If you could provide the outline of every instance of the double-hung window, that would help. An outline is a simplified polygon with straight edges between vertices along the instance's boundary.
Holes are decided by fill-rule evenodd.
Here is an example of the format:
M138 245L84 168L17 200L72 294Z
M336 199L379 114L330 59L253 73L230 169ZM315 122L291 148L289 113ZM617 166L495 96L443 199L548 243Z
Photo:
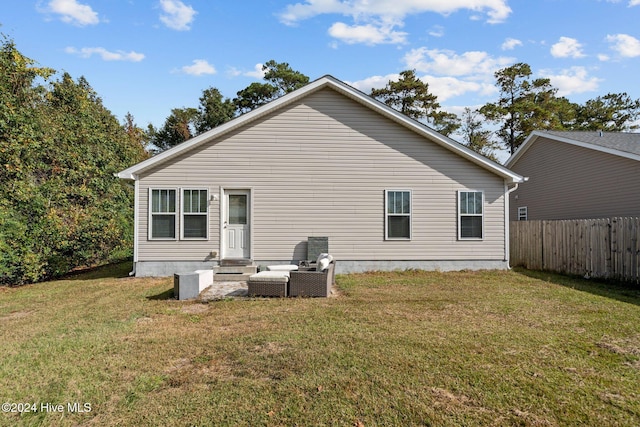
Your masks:
M385 190L385 240L407 240L411 239L411 190Z
M518 220L521 221L526 221L528 218L528 209L525 205L525 207L518 207Z
M176 199L177 191L174 189L151 189L150 212L150 239L176 239L176 234L177 215L176 210Z
M205 189L183 189L182 194L183 207L182 214L182 238L187 239L207 239L208 211L208 191Z
M484 201L483 192L479 191L458 191L458 231L459 239L483 239L483 207Z

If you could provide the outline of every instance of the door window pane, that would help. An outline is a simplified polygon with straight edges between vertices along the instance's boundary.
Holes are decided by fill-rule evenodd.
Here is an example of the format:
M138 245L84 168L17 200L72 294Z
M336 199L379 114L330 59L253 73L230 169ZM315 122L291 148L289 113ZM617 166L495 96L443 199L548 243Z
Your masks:
M229 195L228 218L228 223L230 224L243 225L247 224L247 195Z

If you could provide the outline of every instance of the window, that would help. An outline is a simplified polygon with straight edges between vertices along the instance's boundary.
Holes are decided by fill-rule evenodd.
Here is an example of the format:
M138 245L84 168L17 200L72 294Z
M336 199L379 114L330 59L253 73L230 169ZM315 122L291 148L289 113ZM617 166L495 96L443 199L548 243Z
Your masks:
M208 191L203 189L184 189L182 193L182 238L187 239L206 239L208 228Z
M385 211L386 222L385 227L385 239L391 240L396 239L402 239L407 240L411 238L411 191L407 190L386 190Z
M518 207L518 220L521 221L526 221L528 218L528 208L526 207Z
M483 193L478 191L459 191L459 201L458 205L459 211L458 225L459 229L459 239L483 239Z
M150 202L151 206L150 213L150 239L176 239L176 189L152 189Z

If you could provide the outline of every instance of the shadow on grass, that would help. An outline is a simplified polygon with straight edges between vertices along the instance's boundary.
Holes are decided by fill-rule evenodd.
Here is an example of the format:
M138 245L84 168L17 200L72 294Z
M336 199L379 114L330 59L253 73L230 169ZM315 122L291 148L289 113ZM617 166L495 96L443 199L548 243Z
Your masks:
M513 270L529 277L560 285L565 287L624 302L640 306L640 285L603 280L587 279L575 276L564 275L557 273L535 270L529 270L518 267Z
M133 268L133 264L131 260L126 260L96 267L79 269L68 274L60 278L60 280L89 280L113 278L127 278L132 270Z
M175 298L174 290L175 289L171 288L163 292L159 293L159 294L146 297L147 300L174 300Z

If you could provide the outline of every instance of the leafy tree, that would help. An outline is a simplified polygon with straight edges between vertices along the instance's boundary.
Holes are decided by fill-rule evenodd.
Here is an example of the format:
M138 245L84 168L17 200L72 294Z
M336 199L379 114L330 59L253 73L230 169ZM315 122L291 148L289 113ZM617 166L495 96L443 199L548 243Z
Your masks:
M232 100L224 97L217 88L212 87L205 90L200 98L200 106L198 111L199 115L196 121L196 133L202 133L218 126L232 119L235 114L235 106Z
M31 230L36 228L32 219L44 211L44 198L35 192L36 184L40 177L32 171L42 147L41 143L44 129L37 107L43 100L46 88L35 84L36 79L40 78L46 81L53 73L51 69L37 67L34 61L22 55L17 49L13 41L3 35L0 50L0 256L0 284L19 283L38 280L42 276L46 263L46 254L43 254L41 242L31 236Z
M502 125L496 133L506 148L513 153L532 131L538 129L562 129L562 123L558 114L558 106L567 104L556 96L557 90L551 86L550 80L545 78L531 79L532 72L530 66L524 63L518 63L496 72L495 76L500 95L497 102L484 105L479 111L490 121Z
M440 110L440 105L437 101L437 96L429 92L429 85L418 78L415 73L415 70L405 70L400 73L400 77L398 81L389 81L384 88L371 90L371 96L383 102L387 105L399 111L405 115L416 120L424 120L440 132L446 135L450 134L458 128L459 124L455 115Z
M622 93L616 94L610 93L604 96L599 96L594 99L589 100L583 105L577 108L574 130L601 130L611 132L620 132L633 130L638 128L638 125L633 123L640 117L640 99L632 100L627 93Z
M163 151L182 143L196 135L196 128L199 122L199 113L197 109L189 107L190 108L178 108L172 109L171 113L163 125L160 129L156 129L151 125L149 126L150 142L159 151Z
M269 60L263 66L263 71L265 71L264 79L276 88L275 96L279 97L302 87L309 83L309 77L298 71L293 70L288 63L278 63L273 60Z
M54 74L52 69L35 67L33 61L23 56L6 38L0 47L0 165L0 257L0 284L18 284L36 281L66 273L76 267L96 264L128 255L132 242L132 191L113 174L144 158L146 154L139 141L134 141L108 110L84 77L75 81L66 73L46 87L36 83L38 78L48 79Z
M143 129L138 126L135 122L134 117L129 111L125 116L123 127L126 133L129 140L132 144L137 145L146 151L150 142L150 135Z
M473 110L466 106L461 118L461 125L459 132L462 134L465 145L474 151L494 161L499 161L494 151L500 148L499 143L491 139L492 132L488 130L484 130L482 121L478 110Z
M293 70L288 63L277 63L273 59L264 64L262 69L265 73L264 78L268 83L252 83L246 88L237 92L237 96L233 101L239 113L245 113L276 99L281 96L304 86L309 82L309 77L298 71Z

